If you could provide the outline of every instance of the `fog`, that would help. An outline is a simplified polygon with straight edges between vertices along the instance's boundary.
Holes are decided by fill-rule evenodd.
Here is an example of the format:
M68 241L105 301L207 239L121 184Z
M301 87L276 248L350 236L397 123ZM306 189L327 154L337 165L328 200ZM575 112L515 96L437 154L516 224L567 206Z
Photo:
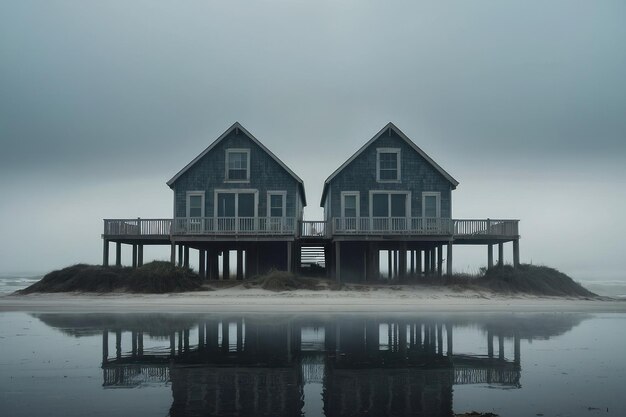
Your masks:
M304 179L308 203L306 219L322 218L319 202L324 179L390 120L461 183L453 195L454 218L520 218L522 261L552 265L582 280L625 279L620 238L626 234L621 216L626 210L626 48L626 4L620 1L437 2L303 1L214 2L114 1L2 1L0 10L0 272L41 272L78 262L100 263L102 218L171 217L172 193L164 183L237 120ZM483 247L456 251L455 268L472 271L487 262ZM167 258L167 251L150 250L146 257Z

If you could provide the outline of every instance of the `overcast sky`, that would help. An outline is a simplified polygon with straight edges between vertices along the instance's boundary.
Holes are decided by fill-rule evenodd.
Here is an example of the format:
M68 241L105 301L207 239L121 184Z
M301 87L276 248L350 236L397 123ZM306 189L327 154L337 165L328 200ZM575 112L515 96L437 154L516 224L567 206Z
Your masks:
M622 238L626 233L626 1L617 1L310 1L46 1L2 0L0 8L0 272L42 272L77 262L101 262L102 218L171 217L172 193L164 183L237 120L304 179L309 206L304 215L310 219L322 218L319 201L324 178L391 120L461 183L453 195L453 215L457 218L521 218L521 261L553 265L580 279L626 279ZM455 258L455 268L471 270L486 263L485 248L462 250ZM149 250L147 256L167 258L167 251Z

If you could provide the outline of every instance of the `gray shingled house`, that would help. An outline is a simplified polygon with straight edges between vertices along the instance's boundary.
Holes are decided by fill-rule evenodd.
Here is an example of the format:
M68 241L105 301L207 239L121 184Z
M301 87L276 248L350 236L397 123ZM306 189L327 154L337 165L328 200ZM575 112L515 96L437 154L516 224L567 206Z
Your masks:
M488 249L488 267L494 267L493 246L498 244L498 265L503 264L503 244L513 242L513 265L519 264L518 220L452 219L452 192L459 183L394 125L389 123L328 177L324 184L321 205L324 209L324 220L303 221L303 210L306 200L303 182L297 175L239 123L235 123L167 183L174 193L172 219L105 219L103 264L109 265L109 242L116 242L116 265L121 265L121 244L133 245L133 266L142 265L144 245L171 245L171 262L189 266L189 249L198 250L200 276L210 279L229 279L234 269L237 279L255 276L273 268L327 275L343 280L409 279L429 275L442 275L445 245L446 272L452 272L452 245L486 245Z

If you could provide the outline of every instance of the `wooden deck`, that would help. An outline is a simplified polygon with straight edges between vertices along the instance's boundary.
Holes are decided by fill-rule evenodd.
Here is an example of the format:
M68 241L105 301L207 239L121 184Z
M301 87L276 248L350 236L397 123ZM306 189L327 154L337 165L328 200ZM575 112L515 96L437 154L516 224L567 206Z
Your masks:
M483 243L488 240L503 241L519 239L519 220L485 219L405 218L335 218L330 221L298 221L294 218L279 218L255 217L253 218L186 218L164 219L104 219L103 238L113 240L119 239L128 240L168 240L174 237L234 237L282 236L306 240L329 240L337 237L357 239L361 238L382 237L414 238L443 237L467 243Z

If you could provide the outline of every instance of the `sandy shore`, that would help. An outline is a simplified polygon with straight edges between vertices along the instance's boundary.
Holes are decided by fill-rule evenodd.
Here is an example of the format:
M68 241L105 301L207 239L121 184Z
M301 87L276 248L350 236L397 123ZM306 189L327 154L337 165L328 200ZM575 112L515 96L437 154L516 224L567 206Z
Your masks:
M117 311L168 312L322 312L477 312L503 312L507 311L530 312L626 312L626 300L562 298L558 297L506 296L483 291L455 291L447 288L433 287L393 287L371 288L365 287L360 290L342 291L323 290L319 291L302 290L283 292L275 292L259 289L245 289L239 286L212 291L157 295L133 294L107 294L103 295L72 293L13 295L0 297L0 311L73 312L113 312Z

